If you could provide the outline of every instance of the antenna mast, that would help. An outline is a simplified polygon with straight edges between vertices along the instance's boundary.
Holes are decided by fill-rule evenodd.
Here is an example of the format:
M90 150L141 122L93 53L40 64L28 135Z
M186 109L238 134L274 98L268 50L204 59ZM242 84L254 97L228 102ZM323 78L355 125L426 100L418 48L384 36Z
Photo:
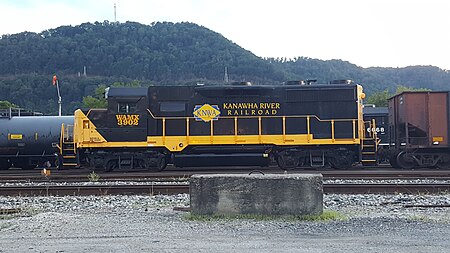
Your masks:
M116 3L114 3L114 22L117 22L116 8Z

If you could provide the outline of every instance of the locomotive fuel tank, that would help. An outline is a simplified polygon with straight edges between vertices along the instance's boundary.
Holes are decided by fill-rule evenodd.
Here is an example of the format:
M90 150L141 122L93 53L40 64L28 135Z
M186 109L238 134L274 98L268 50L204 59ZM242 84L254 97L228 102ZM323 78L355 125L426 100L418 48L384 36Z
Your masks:
M73 125L74 116L22 116L20 117L6 117L0 118L0 168L4 169L11 166L25 168L32 168L37 166L46 161L53 162L55 159L55 151L54 144L59 143L61 132L61 127L63 123L66 125Z

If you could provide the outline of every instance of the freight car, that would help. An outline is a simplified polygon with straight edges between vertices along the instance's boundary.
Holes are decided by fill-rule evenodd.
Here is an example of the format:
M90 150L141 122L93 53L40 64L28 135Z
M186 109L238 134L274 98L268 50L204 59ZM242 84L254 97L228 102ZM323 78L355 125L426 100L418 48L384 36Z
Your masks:
M8 112L10 113L2 113L0 117L0 169L6 169L12 166L27 169L29 169L44 165L47 162L53 165L57 165L57 153L60 153L57 148L59 144L61 135L61 128L62 124L73 125L73 116L20 116L29 114L24 113L20 114Z
M343 84L312 84L308 82L290 82L289 85L252 85L248 83L217 85L175 86L153 86L146 88L110 88L107 93L108 99L108 109L88 109L75 111L73 139L64 138L70 142L61 145L73 145L78 161L81 165L103 168L110 170L117 168L151 168L158 171L163 170L169 162L179 167L209 165L257 165L264 166L274 159L282 169L292 169L300 166L346 168L359 162L370 163L376 161L376 135L372 134L366 135L362 111L362 100L365 96L360 85L350 82Z
M389 99L389 119L390 151L390 162L393 167L407 169L411 169L417 167L425 167L450 168L450 144L448 138L450 135L450 125L449 92L404 92Z
M389 142L390 144L389 137L389 112L388 107L376 107L372 105L365 104L363 108L363 116L365 122L372 121L374 122L374 128L366 127L366 135L369 135L375 132L378 139L378 143L377 156L379 164L389 164Z

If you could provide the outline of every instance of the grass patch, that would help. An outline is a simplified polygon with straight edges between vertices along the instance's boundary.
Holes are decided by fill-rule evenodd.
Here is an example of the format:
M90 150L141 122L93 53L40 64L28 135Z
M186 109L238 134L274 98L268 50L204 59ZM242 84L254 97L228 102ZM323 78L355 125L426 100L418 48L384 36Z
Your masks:
M320 222L323 221L344 220L347 218L338 212L325 210L322 214L318 215L283 215L279 216L275 215L259 215L253 214L231 215L199 215L187 214L185 217L186 220L207 222L222 221L244 220L265 221L284 221L288 222L299 221L316 221Z
M41 212L36 209L32 208L8 208L4 209L0 209L0 220L8 220L21 217L29 217L39 213Z

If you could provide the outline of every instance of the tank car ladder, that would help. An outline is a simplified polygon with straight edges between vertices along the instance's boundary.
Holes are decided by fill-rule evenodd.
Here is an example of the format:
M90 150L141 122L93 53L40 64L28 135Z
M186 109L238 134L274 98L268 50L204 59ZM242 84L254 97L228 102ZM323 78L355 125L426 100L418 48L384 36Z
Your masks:
M60 149L60 157L59 161L61 165L62 163L62 168L69 167L74 167L78 165L77 161L75 144L73 138L73 125L68 125L62 124L61 128Z
M364 165L375 165L378 163L378 159L377 155L378 151L378 146L379 140L377 136L375 120L373 119L372 121L364 122L365 129L364 130L365 133L362 140L361 149L361 163Z

